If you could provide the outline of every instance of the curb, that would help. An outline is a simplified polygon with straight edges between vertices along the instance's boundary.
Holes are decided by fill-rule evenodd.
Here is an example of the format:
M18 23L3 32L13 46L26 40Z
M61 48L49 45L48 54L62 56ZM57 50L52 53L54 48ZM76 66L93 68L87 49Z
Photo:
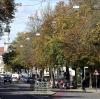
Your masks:
M65 89L66 90L60 89L51 89L51 91L58 92L76 92L89 93L100 93L100 90L97 90L97 92L94 88L94 90L92 89L90 90L91 89L86 89L86 92L82 91L84 90L79 89L73 90L75 89L67 89L69 90Z

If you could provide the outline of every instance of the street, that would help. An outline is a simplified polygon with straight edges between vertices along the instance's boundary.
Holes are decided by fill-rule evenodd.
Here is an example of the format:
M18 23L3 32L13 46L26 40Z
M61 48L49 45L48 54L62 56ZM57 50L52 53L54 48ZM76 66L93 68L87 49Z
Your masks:
M0 0L0 99L100 99L100 0Z
M11 84L1 85L0 88L0 99L52 99L50 98L55 99L96 99L94 98L99 99L100 99L100 97L99 93L90 93L76 92L56 92L56 93L53 97L43 96L38 96L32 95L32 93L30 89L29 88L29 84L25 84L21 83L19 84Z
M75 92L60 92L56 93L56 95L54 97L54 99L100 99L100 95L97 93L89 93Z

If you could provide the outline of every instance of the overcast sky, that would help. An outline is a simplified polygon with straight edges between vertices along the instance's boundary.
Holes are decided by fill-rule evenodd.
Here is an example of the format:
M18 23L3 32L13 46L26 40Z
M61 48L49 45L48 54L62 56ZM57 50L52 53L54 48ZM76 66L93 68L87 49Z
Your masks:
M13 23L10 24L11 28L10 39L12 42L14 40L18 32L21 32L25 31L25 30L27 26L27 22L28 24L29 18L27 17L33 16L37 9L38 13L42 8L45 8L46 4L47 6L48 1L50 1L50 2L53 8L57 2L62 1L67 1L67 0L15 0L16 3L22 3L22 6L17 6L17 11L15 15L15 19L14 17L13 21L14 19ZM0 46L3 46L3 40L0 40Z

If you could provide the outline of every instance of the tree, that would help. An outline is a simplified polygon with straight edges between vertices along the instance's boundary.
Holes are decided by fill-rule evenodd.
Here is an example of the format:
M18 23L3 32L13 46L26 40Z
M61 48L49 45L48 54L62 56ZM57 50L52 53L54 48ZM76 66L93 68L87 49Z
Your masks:
M17 64L18 62L21 66L22 65L26 67L30 67L29 68L33 66L33 49L32 40L33 38L31 37L33 37L31 33L19 33L17 38L16 39L15 43L14 44L17 55L13 61L13 62Z
M15 8L15 4L14 0L0 0L0 21L5 22L11 22L11 19L15 18L14 17Z
M3 59L5 66L6 70L11 70L11 68L12 68L14 64L13 65L12 61L15 57L16 56L16 52L14 50L12 46L9 46L9 52L3 54Z

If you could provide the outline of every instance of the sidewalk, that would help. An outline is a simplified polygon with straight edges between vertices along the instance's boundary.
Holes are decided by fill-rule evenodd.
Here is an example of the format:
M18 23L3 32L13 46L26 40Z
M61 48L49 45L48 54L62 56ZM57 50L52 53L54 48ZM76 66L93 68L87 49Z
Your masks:
M0 92L0 94L13 95L30 95L43 96L52 96L57 92L47 91L14 91L12 92Z
M82 92L84 91L80 88L76 89L50 89L51 91L58 92ZM100 89L97 89L97 90L94 88L86 88L86 92L89 93L100 93Z

